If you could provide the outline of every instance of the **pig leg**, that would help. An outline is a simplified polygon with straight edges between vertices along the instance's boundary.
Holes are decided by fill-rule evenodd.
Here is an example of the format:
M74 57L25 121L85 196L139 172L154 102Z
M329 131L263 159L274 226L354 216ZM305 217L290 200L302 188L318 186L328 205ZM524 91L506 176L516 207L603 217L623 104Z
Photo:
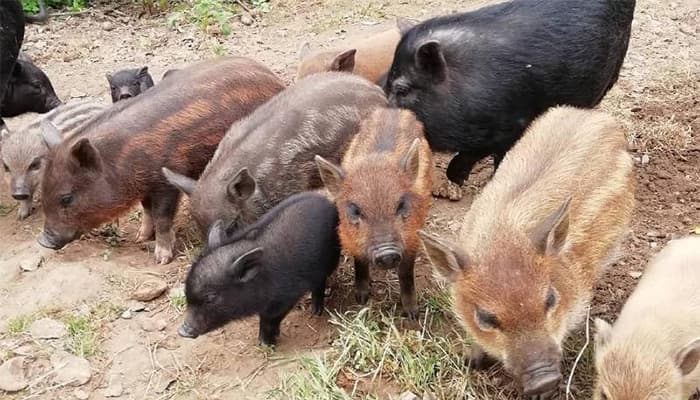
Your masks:
M315 315L320 316L323 314L324 308L325 284L324 280L324 284L318 287L313 289L311 294L312 304L312 313Z
M23 220L27 218L31 213L32 209L32 199L30 198L28 199L19 201L18 218L19 220Z
M370 284L369 265L366 261L355 258L355 288L356 292L355 295L357 303L365 305L368 302L370 293Z
M175 236L173 228L173 221L177 208L179 196L179 190L174 188L151 197L152 205L151 211L155 226L156 243L155 250L155 259L158 264L166 264L172 261Z
M467 352L465 359L465 364L469 367L476 370L485 370L490 368L495 365L499 361L489 355L477 344L473 342Z
M260 313L259 338L260 343L264 345L275 345L280 333L280 326L281 322L284 318L294 306L295 303L280 308L273 306L271 312Z
M414 273L414 265L415 255L407 255L401 262L398 268L398 272L400 288L401 301L404 315L411 320L414 321L418 318L418 310L415 290Z
M146 197L141 201L143 210L141 226L140 227L136 238L136 242L139 243L151 240L153 237L155 232L154 229L154 223L151 210L152 204L150 197Z

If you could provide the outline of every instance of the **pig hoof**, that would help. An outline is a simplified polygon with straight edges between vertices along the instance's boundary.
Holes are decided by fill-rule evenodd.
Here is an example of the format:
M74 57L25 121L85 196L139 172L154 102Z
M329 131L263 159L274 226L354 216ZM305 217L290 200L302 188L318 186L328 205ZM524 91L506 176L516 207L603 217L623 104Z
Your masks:
M369 299L369 291L362 290L358 290L355 295L356 301L359 304L364 305L368 303Z
M160 247L161 246L156 245L155 252L155 260L157 264L167 264L171 262L173 258L173 255L172 250Z
M323 306L319 306L314 304L312 307L312 314L318 316L322 316L324 311L324 310Z
M139 230L137 234L135 242L140 243L151 240L154 238L154 230L151 226L151 228L146 228L142 225Z
M440 198L444 198L448 199L452 201L459 201L463 196L462 188L457 184L446 179L443 179L441 183L433 189L433 196Z
M497 363L497 360L485 353L480 347L476 345L472 345L470 349L467 352L465 359L465 364L471 368L477 370L485 370L489 369Z

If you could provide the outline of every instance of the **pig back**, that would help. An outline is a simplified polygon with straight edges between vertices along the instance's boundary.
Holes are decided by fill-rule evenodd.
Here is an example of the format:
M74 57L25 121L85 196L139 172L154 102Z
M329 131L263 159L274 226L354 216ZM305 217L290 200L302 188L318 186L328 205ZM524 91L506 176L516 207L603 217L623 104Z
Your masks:
M109 110L82 127L73 137L73 141L88 135L101 154L105 162L117 169L126 168L136 170L141 177L148 176L159 181L164 181L160 172L161 166L196 178L203 170L225 133L232 123L248 114L275 94L283 89L283 84L268 68L253 60L242 57L222 57L217 59L197 63L185 68L171 79L164 80L139 96L116 103Z
M293 193L323 187L313 158L317 154L338 163L345 152L351 139L359 131L361 120L377 107L386 106L386 99L378 87L362 78L346 73L328 72L313 75L300 81L273 98L245 119L232 126L221 143L200 181L200 186L206 186L207 190L224 190L218 182L226 182L228 177L242 168L248 168L268 200L268 208Z

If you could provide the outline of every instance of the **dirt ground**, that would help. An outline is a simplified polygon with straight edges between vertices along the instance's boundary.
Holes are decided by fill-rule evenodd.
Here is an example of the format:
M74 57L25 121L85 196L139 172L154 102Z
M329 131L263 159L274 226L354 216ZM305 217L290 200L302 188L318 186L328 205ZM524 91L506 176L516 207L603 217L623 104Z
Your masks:
M156 266L152 260L153 246L132 243L139 225L133 213L120 219L120 236L91 235L56 252L40 248L34 241L42 227L41 211L18 223L14 206L4 183L0 193L0 362L16 354L26 356L29 388L16 394L0 393L0 398L64 399L77 398L103 399L121 385L120 399L164 399L168 398L245 399L265 398L265 392L276 386L281 372L294 372L296 355L314 353L327 347L336 333L325 317L311 317L308 300L303 301L283 323L280 344L274 353L257 347L257 318L236 322L193 341L177 337L176 329L182 318L182 305L168 293L125 316L121 312L135 308L130 294L143 281L155 278L164 280L176 295L188 270L194 238L183 215L178 240L179 257L167 266ZM630 146L634 155L638 182L636 212L620 259L598 284L591 314L613 320L649 260L670 238L686 234L700 223L700 78L700 7L697 0L649 0L638 2L630 48L619 81L601 106L620 118L629 131ZM475 8L490 1L456 1L452 0L379 2L339 0L273 0L271 11L249 26L234 21L231 37L214 37L190 26L174 29L167 27L163 15L137 18L130 1L106 14L99 11L71 17L55 17L46 25L28 27L23 47L49 75L61 99L92 98L110 102L105 74L123 67L147 65L157 82L167 69L223 53L251 56L267 64L288 82L292 81L299 45L306 40L317 46L329 46L346 38L379 31L392 25L395 14L420 19L435 15ZM11 322L35 315L87 315L98 318L96 350L87 356L93 378L79 389L55 384L49 379L51 354L66 344L60 340L35 340L31 335L12 333ZM435 200L427 230L451 235L457 233L460 218L491 173L491 165L484 165L471 179L462 201ZM358 308L352 299L352 272L344 267L333 280L328 307L341 310ZM374 277L373 297L397 296L396 277ZM420 290L433 285L429 267L422 261L417 269ZM25 272L18 267L22 260L44 259L39 269ZM149 332L143 329L145 321L165 321L165 329ZM11 130L33 119L33 115L6 120ZM396 396L402 388L385 396Z

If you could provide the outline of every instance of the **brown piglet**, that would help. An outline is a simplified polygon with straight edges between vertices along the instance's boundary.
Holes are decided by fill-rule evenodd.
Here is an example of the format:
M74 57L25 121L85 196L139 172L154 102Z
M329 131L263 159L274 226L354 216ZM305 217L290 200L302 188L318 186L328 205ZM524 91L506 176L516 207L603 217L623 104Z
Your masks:
M375 83L379 83L388 71L393 60L394 52L401 35L398 26L357 41L350 41L338 48L313 52L308 42L303 44L300 51L300 63L297 70L297 80L315 73L335 71L344 72L351 72L361 76Z
M633 163L627 151L625 134L617 120L602 112L557 106L536 120L507 155L492 179L474 201L464 219L457 241L452 242L421 232L426 252L436 271L452 284L453 311L475 342L471 349L470 362L472 367L481 368L497 360L521 383L525 397L549 398L557 391L561 378L562 342L585 318L595 281L613 260L628 226L634 204Z
M339 211L340 224L338 229L342 247L354 258L356 294L357 301L364 304L368 301L370 280L369 265L383 269L398 268L402 304L405 315L412 319L417 318L417 306L414 283L414 261L419 245L418 231L424 224L431 201L430 195L432 184L432 155L423 134L423 127L412 112L405 110L378 108L364 121L358 134L353 140L339 167L317 155L316 160L323 182L335 201Z
M164 166L183 175L197 178L204 169L230 125L251 112L261 104L283 89L284 85L268 68L253 60L241 57L223 57L191 65L136 97L119 102L81 127L71 138L62 142L55 129L41 129L50 150L46 157L46 171L42 184L42 203L45 215L44 231L37 241L44 247L59 249L89 230L124 213L140 200L143 207L143 219L136 241L150 240L156 234L155 258L158 263L169 263L173 256L174 233L172 227L180 192L167 182L161 171Z
M691 236L672 241L656 256L646 269L637 287L624 305L619 317L613 326L600 319L596 319L596 349L595 354L598 376L594 400L633 400L646 399L687 400L700 389L700 307L700 236Z

